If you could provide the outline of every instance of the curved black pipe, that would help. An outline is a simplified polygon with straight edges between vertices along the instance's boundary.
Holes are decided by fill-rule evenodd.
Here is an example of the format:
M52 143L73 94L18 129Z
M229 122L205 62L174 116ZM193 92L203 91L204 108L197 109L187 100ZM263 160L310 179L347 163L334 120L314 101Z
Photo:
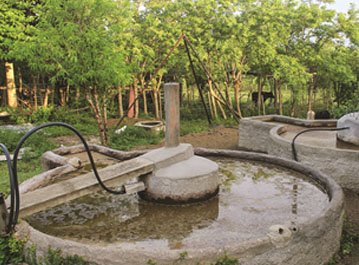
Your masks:
M314 128L306 129L296 134L292 141L291 145L292 149L293 159L296 161L298 161L296 148L295 147L295 140L302 134L312 131L338 131L350 129L350 127L344 127L340 128Z
M20 150L25 141L33 134L43 128L57 126L61 126L69 129L73 132L79 137L83 144L87 153L94 173L97 180L102 188L108 192L114 194L121 194L125 193L122 190L118 191L110 189L104 184L99 175L92 155L89 147L86 141L79 131L70 125L62 122L49 122L51 123L46 123L38 126L32 129L23 136L20 140L17 145L14 153L11 172L13 181L13 187L11 193L15 195L11 197L11 205L10 212L11 220L9 217L9 227L14 228L17 222L19 214L20 206L19 190L18 185L17 162ZM15 198L13 202L13 197Z
M0 143L0 147L5 155L6 160L7 164L10 181L10 204L9 221L6 228L6 233L9 233L14 227L13 223L14 217L14 212L15 206L18 202L17 198L15 196L16 192L15 191L17 187L16 187L15 183L16 183L12 168L11 159L10 153L7 148L4 144Z

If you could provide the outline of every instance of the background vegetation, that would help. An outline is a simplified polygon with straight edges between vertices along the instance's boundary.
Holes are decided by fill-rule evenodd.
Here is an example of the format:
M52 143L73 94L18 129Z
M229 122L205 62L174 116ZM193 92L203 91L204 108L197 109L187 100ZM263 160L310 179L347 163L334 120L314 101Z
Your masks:
M335 118L349 111L358 110L359 42L359 30L358 9L354 6L345 14L328 9L329 0L306 1L302 0L185 0L181 1L159 0L144 1L140 0L89 0L77 1L55 0L5 0L0 2L0 84L3 88L0 94L2 107L32 117L27 119L17 119L18 122L29 120L33 122L45 122L55 106L90 111L94 116L102 143L107 144L108 118L123 116L134 97L139 97L130 113L130 117L148 116L162 119L162 83L174 80L182 84L182 107L188 109L187 113L202 119L206 117L199 99L183 40L191 43L191 51L198 82L203 89L205 104L212 119L268 113L302 116L309 110L329 110ZM271 104L263 104L262 100L252 101L250 96L254 93L272 92L274 96Z
M332 117L339 117L346 113L359 110L359 10L353 5L347 13L338 13L327 8L331 0L183 0L179 1L163 0L1 0L0 5L0 112L5 111L10 114L10 123L41 123L49 121L63 121L71 124L87 135L97 134L103 144L122 149L129 149L135 144L157 143L162 137L130 126L134 123L131 119L145 118L163 119L163 82L181 82L181 134L207 130L206 106L210 120L232 126L234 117L240 118L252 115L276 113L304 118L308 110L328 110ZM51 128L32 137L26 145L32 149L19 164L20 177L25 179L40 172L39 156L46 150L54 148L55 143L49 138L69 134L68 130ZM6 258L14 262L23 260L21 243L10 239L0 241L1 254L0 263ZM132 103L126 122L128 128L121 137L115 137L108 121L124 116ZM0 141L12 151L22 134L0 130ZM266 92L271 92L273 96L271 100L252 100L253 93L257 93L259 99ZM0 192L8 193L8 179L0 177ZM190 53L197 79L193 75L185 44L190 45ZM197 82L204 96L204 103L200 100ZM6 172L6 165L0 162L0 172ZM55 264L50 254L48 264ZM234 264L238 261L229 260L227 264ZM54 255L61 265L61 258Z

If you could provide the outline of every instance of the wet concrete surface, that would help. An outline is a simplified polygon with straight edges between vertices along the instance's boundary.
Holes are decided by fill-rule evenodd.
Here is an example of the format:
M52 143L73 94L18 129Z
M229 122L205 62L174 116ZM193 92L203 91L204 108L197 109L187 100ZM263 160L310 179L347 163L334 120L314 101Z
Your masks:
M264 236L268 233L271 226L276 225L296 226L315 218L327 208L329 201L328 196L317 186L298 173L264 164L220 158L215 160L220 164L223 184L219 196L206 202L179 206L172 206L146 202L134 195L121 197L105 195L99 193L90 195L34 215L28 219L32 226L46 233L63 238L69 238L83 242L102 242L106 243L121 242L134 242L143 246L164 247L171 249L199 248L211 244L221 247L225 242L225 238L235 239L239 242Z

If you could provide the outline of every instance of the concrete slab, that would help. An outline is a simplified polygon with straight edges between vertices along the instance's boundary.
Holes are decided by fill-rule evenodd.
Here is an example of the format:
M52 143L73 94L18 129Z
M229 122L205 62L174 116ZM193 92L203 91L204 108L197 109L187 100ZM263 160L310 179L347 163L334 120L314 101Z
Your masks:
M167 147L163 147L149 152L141 156L142 158L147 159L155 164L155 170L159 170L160 169L168 166L188 159L194 155L193 149L192 145L188 144L181 144L177 146L169 148Z
M21 195L21 201L20 216L23 217L42 210L74 199L88 194L101 189L93 173L89 173L77 177L26 193ZM146 159L139 158L135 158L130 160L110 166L98 171L101 178L107 187L118 187L124 185L129 180L142 175L147 174L153 171L154 163Z

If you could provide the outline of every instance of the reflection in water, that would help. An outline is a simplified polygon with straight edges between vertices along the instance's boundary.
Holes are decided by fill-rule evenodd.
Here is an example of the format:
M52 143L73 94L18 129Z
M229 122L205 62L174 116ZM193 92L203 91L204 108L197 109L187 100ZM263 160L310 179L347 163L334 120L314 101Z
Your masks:
M194 244L198 246L207 244L209 240L217 240L219 245L223 243L215 235L226 235L237 240L243 240L266 234L270 226L277 224L286 224L294 227L320 214L328 205L328 196L303 176L294 172L270 165L225 158L213 158L221 167L222 186L218 197L202 203L172 206L143 201L135 195L116 196L102 192L83 197L70 202L33 215L27 219L38 230L60 237L83 241L104 242L151 242L165 242L169 248L180 248L184 245L188 247Z

